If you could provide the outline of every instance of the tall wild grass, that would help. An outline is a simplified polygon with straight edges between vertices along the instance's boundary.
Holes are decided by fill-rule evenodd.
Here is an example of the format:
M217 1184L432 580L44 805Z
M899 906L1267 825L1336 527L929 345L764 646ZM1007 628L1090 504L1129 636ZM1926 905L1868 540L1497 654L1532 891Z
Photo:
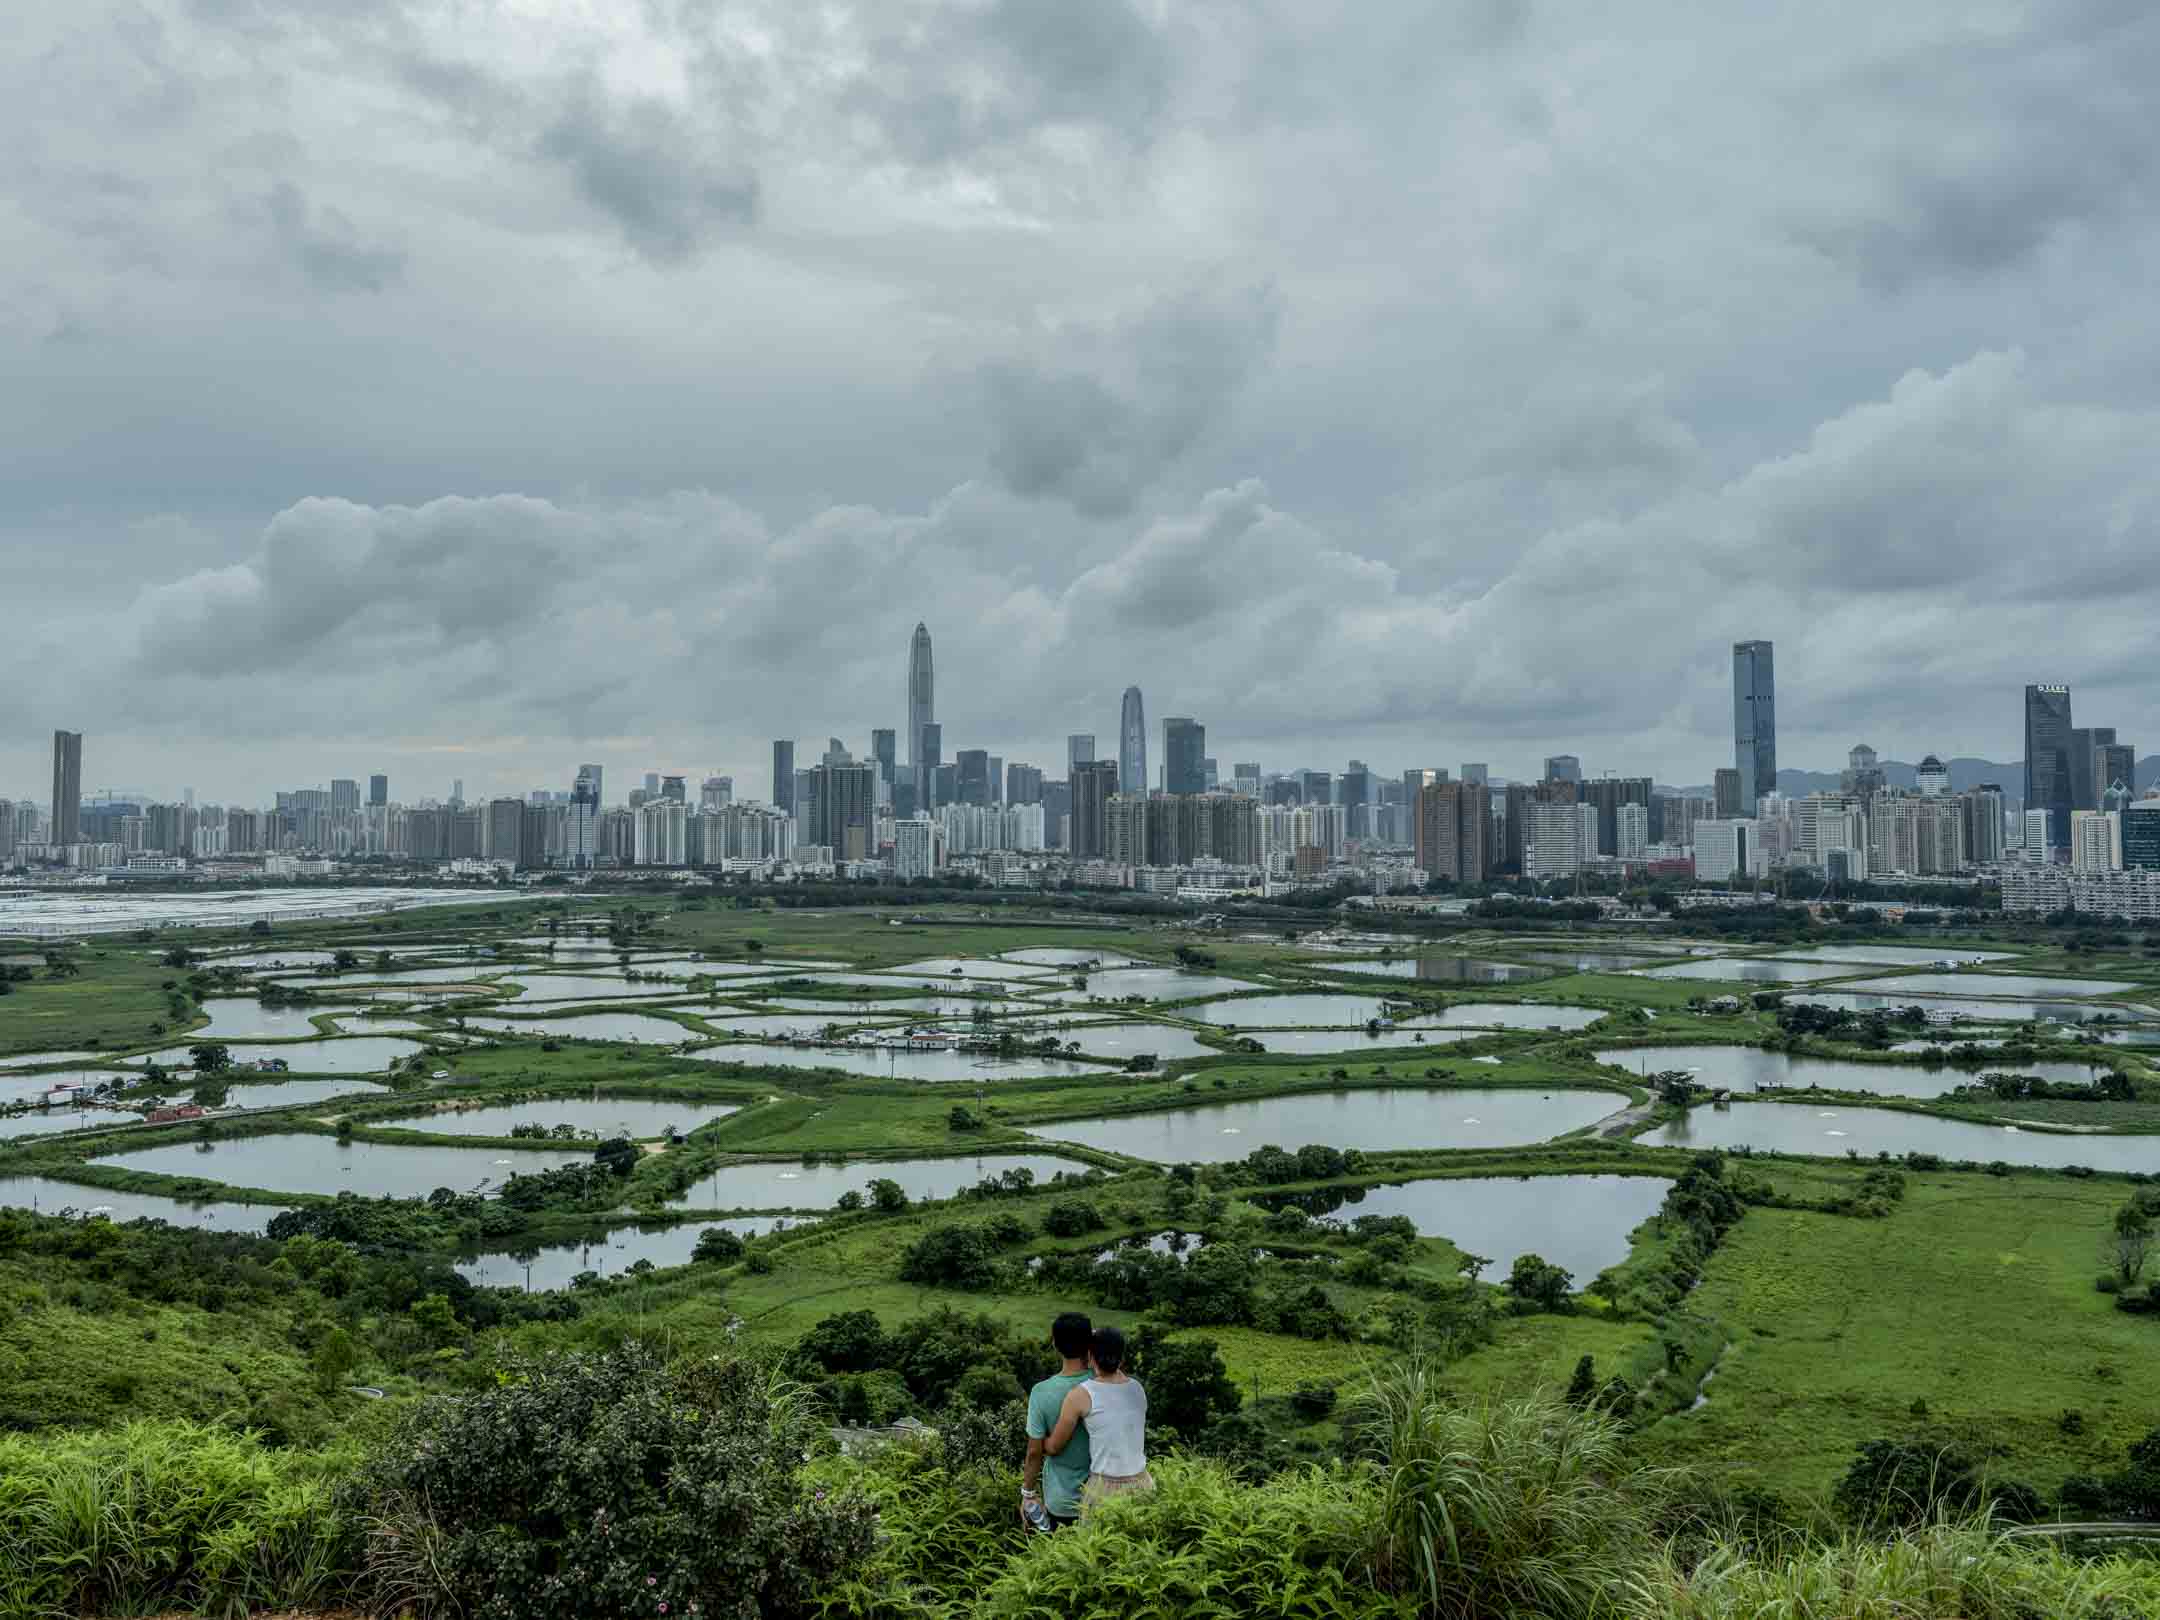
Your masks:
M353 1549L325 1479L338 1466L319 1456L266 1449L255 1436L187 1422L142 1421L99 1432L0 1436L0 1618L134 1614L179 1610L216 1615L324 1602L339 1596L350 1574Z

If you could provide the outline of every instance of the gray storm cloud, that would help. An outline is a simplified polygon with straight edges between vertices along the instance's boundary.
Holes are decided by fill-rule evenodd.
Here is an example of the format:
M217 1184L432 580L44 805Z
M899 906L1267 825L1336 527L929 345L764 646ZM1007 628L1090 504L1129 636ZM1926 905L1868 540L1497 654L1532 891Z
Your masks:
M2016 687L2061 678L2141 743L2160 501L2160 331L2145 270L2160 254L2160 163L2148 134L2160 15L2125 0L2071 0L1974 21L1969 5L1917 0L1895 13L1649 0L1620 19L1511 0L1216 8L1026 0L477 10L437 0L270 7L169 0L27 9L0 46L0 594L0 794L36 792L55 725L99 735L112 781L250 792L390 751L511 787L556 779L579 747L759 769L764 739L893 725L908 629L932 624L953 740L1058 758L1066 730L1110 730L1123 686L1208 720L1212 749L1281 763L1493 757L1503 771L1564 746L1597 763L1701 781L1725 753L1724 646L1739 635L1779 641L1781 721L1800 764L1865 734L1887 751L2016 754Z

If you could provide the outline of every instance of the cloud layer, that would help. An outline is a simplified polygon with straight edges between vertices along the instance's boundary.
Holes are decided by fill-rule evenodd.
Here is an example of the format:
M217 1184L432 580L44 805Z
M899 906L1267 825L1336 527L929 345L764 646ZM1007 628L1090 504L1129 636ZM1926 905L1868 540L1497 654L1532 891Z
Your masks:
M97 0L35 14L0 51L0 127L19 159L0 175L0 687L0 793L42 793L42 736L63 724L100 738L97 784L242 795L392 764L421 790L553 783L584 757L630 769L730 767L761 788L766 737L863 737L898 714L908 629L933 626L947 739L1055 760L1067 730L1110 731L1123 685L1207 722L1217 757L1385 767L1487 756L1504 772L1566 747L1594 765L1699 781L1726 753L1728 642L1777 639L1787 763L1829 765L1845 743L2015 757L2020 683L2069 680L2082 718L2160 747L2141 705L2160 474L2155 322L2142 271L2160 245L2146 91L2160 73L2160 21L2127 0L2020 6L1637 8L1624 30L1548 4L1182 6L967 0L925 7L665 4L479 14L433 0L268 8L234 0Z

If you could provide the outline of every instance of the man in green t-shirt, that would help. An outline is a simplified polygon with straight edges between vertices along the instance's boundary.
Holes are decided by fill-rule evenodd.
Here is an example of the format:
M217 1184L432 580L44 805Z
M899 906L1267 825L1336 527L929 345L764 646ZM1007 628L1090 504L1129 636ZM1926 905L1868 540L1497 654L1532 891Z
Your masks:
M1090 1474L1090 1455L1085 1430L1076 1433L1061 1454L1046 1457L1043 1442L1056 1426L1066 1394L1090 1376L1088 1357L1093 1328L1088 1315L1069 1312L1057 1316L1051 1327L1051 1341L1062 1359L1061 1371L1035 1384L1027 1403L1027 1447L1022 1469L1020 1512L1024 1523L1038 1531L1049 1532L1075 1523L1080 1512L1080 1493Z

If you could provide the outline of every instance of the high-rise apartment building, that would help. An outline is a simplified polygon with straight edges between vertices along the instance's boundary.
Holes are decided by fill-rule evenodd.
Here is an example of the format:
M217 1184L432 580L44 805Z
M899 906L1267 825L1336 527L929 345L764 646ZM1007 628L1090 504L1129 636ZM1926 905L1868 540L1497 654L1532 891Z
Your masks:
M1259 762L1234 762L1233 767L1232 792L1257 800L1261 797L1262 770Z
M1163 721L1165 776L1166 791L1174 796L1194 795L1205 791L1205 728L1191 717L1169 717Z
M1616 812L1616 854L1623 861L1643 861L1650 843L1650 804L1630 801L1619 805Z
M1923 756L1916 769L1916 792L1923 798L1946 798L1950 792L1950 774L1948 768L1936 755L1930 753Z
M988 805L994 799L990 779L990 757L985 749L964 749L958 751L954 761L957 773L956 802L965 805Z
M1482 784L1437 780L1421 787L1415 800L1413 843L1417 864L1430 878L1479 883L1491 875L1493 860L1489 790Z
M526 864L523 852L523 826L524 804L519 798L495 798L488 803L481 826L482 848L479 853L488 860L508 863L514 867Z
M2004 795L2000 784L1981 783L1958 796L1963 820L1963 837L1968 863L1978 866L1998 865L2005 858Z
M791 740L775 740L772 745L772 785L771 802L776 809L791 814L795 808L795 743Z
M2072 763L2073 733L2071 692L2066 684L2028 684L2024 689L2025 780L2024 804L2027 811L2046 811L2046 851L2066 850L2069 846L2071 811L2077 806Z
M386 774L376 773L369 777L368 803L371 808L385 808L388 803L388 778Z
M1760 798L1777 790L1777 770L1773 654L1771 641L1753 640L1733 644L1733 686L1735 766L1738 772L1741 816L1754 817Z
M1109 801L1118 794L1119 768L1116 761L1098 760L1083 763L1072 768L1070 817L1071 835L1070 853L1075 860L1103 859L1107 857L1109 829Z
M330 786L330 809L334 815L349 815L357 812L360 805L359 785L356 779L332 779Z
M1521 866L1523 875L1535 881L1570 876L1582 868L1586 857L1584 808L1571 801L1526 800L1522 806L1521 829L1522 843Z
M901 880L916 880L934 877L938 868L939 826L928 818L919 816L895 822L894 830L894 874Z
M661 778L659 794L661 798L680 804L687 804L687 787L685 775L665 775Z
M56 729L53 738L51 825L49 843L70 846L80 843L81 787L81 757L83 734Z
M1044 782L1042 769L1020 762L1011 762L1004 767L1004 802L1009 806L1039 805L1042 801Z
M1647 816L1652 796L1652 781L1649 777L1637 778L1602 777L1578 783L1577 802L1594 806L1597 813L1597 840L1592 853L1604 855L1618 855L1618 811L1623 804L1643 805Z
M2094 874L2122 870L2125 864L2121 817L2113 812L2074 810L2071 816L2071 869L2074 874Z
M1460 780L1481 785L1489 785L1489 766L1483 762L1465 762L1460 765L1459 770Z
M1144 795L1148 785L1146 724L1142 694L1137 684L1126 688L1122 698L1119 737L1118 778L1125 792Z
M873 763L824 763L812 769L814 810L809 843L831 847L835 863L869 859L877 853L873 834L875 807L876 770Z
M1550 781L1580 782L1582 778L1580 759L1576 756L1563 754L1547 757L1544 761L1543 780Z
M1721 818L1699 823L1694 828L1694 854L1695 874L1698 881L1732 883L1744 881L1755 871L1757 824L1753 818Z
M926 757L923 751L924 728L935 721L933 660L931 637L924 623L918 622L911 637L907 673L907 761L921 791L925 765L935 767L936 759Z

